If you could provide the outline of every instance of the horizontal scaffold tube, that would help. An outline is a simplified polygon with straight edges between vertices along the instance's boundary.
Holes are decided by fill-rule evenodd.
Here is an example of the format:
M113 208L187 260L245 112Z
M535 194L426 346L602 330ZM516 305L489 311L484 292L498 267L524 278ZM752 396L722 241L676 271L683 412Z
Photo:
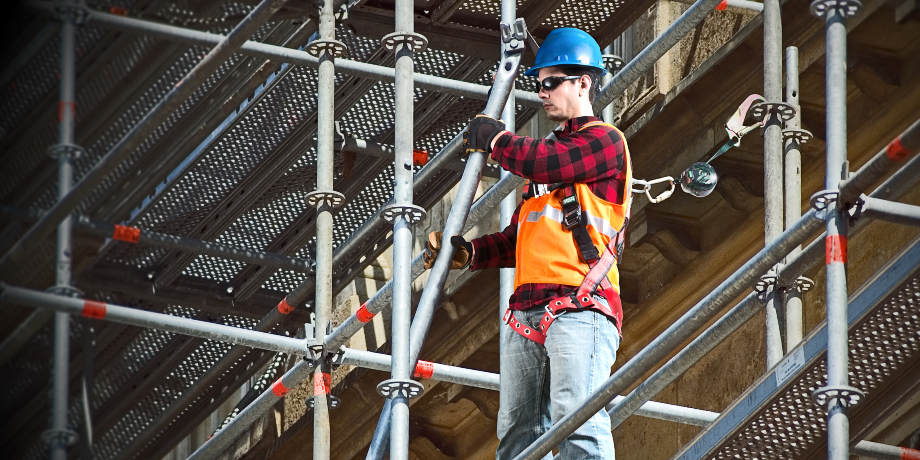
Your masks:
M424 361L419 361L416 366L414 372L415 377L465 385L497 391L499 387L499 374L492 373ZM391 359L389 355L354 349L345 349L341 357L334 358L336 363L389 372L391 369Z
M920 206L910 205L866 196L861 198L863 202L862 206L861 215L868 218L881 220L905 225L920 226Z
M83 317L148 328L273 351L295 354L306 354L307 344L305 340L203 321L147 311L95 301L66 297L8 285L0 282L0 301L3 301L61 312Z
M313 261L306 259L296 258L273 253L258 251L156 232L135 227L92 221L86 216L78 216L74 221L74 230L87 234L132 243L143 244L197 254L219 257L267 267L290 270L305 273L313 273ZM40 219L45 212L37 209L22 209L0 204L0 214L12 218L26 220Z
M217 457L247 429L292 389L308 378L315 365L315 361L301 360L249 405L236 417L191 455L188 460L209 460ZM440 381L499 391L499 375L492 373L427 362L420 360L415 369L415 376ZM706 426L718 417L719 413L658 402L647 402L637 411L638 415L650 418L700 426ZM384 371L390 371L390 356L382 354L352 349L344 349L342 354L335 357L337 363ZM613 400L614 405L625 399L619 396Z
M96 10L88 9L87 23L107 27L115 30L202 45L213 45L224 39L222 35L111 14ZM319 68L319 59L304 51L248 40L240 47L239 52L248 55L306 67ZM489 86L424 74L414 73L414 85L419 88L483 100L488 100ZM375 65L347 59L335 59L336 72L352 76L391 83L395 82L395 69L390 67ZM534 107L542 107L542 102L536 93L525 91L515 90L515 96L520 103ZM52 2L37 2L33 1L26 4L30 7L51 14L53 10Z
M353 152L364 155L391 160L395 160L395 155L393 146L388 145L351 137L346 137L342 143L341 151ZM465 167L465 162L460 157L456 157L451 161L444 165L444 169L462 172ZM483 176L496 178L500 177L501 168L493 164L486 164L483 171Z

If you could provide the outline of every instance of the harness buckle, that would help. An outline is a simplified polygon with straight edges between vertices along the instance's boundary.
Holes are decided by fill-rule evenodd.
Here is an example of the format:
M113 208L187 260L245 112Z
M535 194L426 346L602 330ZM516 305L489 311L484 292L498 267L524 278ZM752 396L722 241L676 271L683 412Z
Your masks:
M548 315L554 320L560 316L561 316L567 312L564 310L558 313L554 313L550 306L550 304L562 305L562 301L557 299L553 299L549 304L547 304L544 308Z
M575 195L573 187L570 185L564 188L564 196L562 200L563 216L563 224L569 231L581 224L581 211L577 196Z

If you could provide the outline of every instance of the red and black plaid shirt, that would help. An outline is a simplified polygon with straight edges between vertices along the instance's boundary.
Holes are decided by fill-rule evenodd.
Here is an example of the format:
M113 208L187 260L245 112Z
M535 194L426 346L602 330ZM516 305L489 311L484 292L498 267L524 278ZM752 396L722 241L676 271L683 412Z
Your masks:
M491 157L507 170L534 182L544 184L563 183L585 183L596 196L609 202L620 203L625 195L626 179L626 144L619 132L604 125L597 125L578 131L581 127L590 122L599 121L598 117L579 117L568 120L562 130L555 132L556 140L537 139L505 133L497 140ZM522 200L513 214L510 225L501 232L482 236L471 241L474 249L470 265L470 271L488 268L504 268L515 267L515 251L518 221ZM509 300L510 308L514 310L524 310L547 303L550 299L575 294L577 286L540 283L519 285Z

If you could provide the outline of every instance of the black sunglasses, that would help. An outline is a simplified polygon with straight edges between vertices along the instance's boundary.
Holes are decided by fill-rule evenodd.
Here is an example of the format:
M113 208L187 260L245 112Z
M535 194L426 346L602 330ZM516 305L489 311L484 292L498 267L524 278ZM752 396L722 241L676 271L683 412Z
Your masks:
M552 76L544 78L542 81L537 81L537 87L536 92L538 92L542 89L547 91L551 91L558 87L563 81L576 80L582 77L580 76Z

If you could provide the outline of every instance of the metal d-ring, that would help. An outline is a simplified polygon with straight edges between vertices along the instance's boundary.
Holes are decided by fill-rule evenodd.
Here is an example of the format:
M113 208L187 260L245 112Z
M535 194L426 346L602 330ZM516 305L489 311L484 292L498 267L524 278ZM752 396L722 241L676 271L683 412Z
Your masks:
M751 114L755 119L764 120L768 114L775 114L784 123L792 119L795 115L796 111L795 107L790 104L783 102L761 102L751 107Z
M843 400L843 404L848 407L853 407L859 404L865 397L865 393L855 387L847 386L827 386L816 389L812 393L812 398L815 404L827 410L827 406L834 400Z
M425 36L417 33L395 32L384 36L382 40L382 44L388 51L395 52L400 45L408 46L413 52L419 52L425 50L428 45L428 41Z
M377 389L378 394L386 398L405 397L413 399L422 395L424 391L422 384L413 380L389 379L378 384Z
M829 9L837 9L846 18L855 16L862 8L862 3L857 0L814 0L810 6L810 10L813 15L820 18L824 16Z
M318 208L324 205L334 208L341 206L345 201L345 197L342 193L335 191L314 191L307 194L305 198L305 201L308 206Z
M787 128L782 131L783 137L784 142L792 140L798 143L800 146L805 144L810 141L814 137L810 131L801 129Z
M383 208L381 215L382 218L388 222L392 223L398 217L403 217L408 223L413 224L421 221L425 219L427 215L426 209L416 205L403 205L391 204Z
M332 40L318 39L309 43L306 48L306 51L314 57L320 57L324 52L332 55L332 57L338 58L346 56L347 51L347 47L342 41Z

